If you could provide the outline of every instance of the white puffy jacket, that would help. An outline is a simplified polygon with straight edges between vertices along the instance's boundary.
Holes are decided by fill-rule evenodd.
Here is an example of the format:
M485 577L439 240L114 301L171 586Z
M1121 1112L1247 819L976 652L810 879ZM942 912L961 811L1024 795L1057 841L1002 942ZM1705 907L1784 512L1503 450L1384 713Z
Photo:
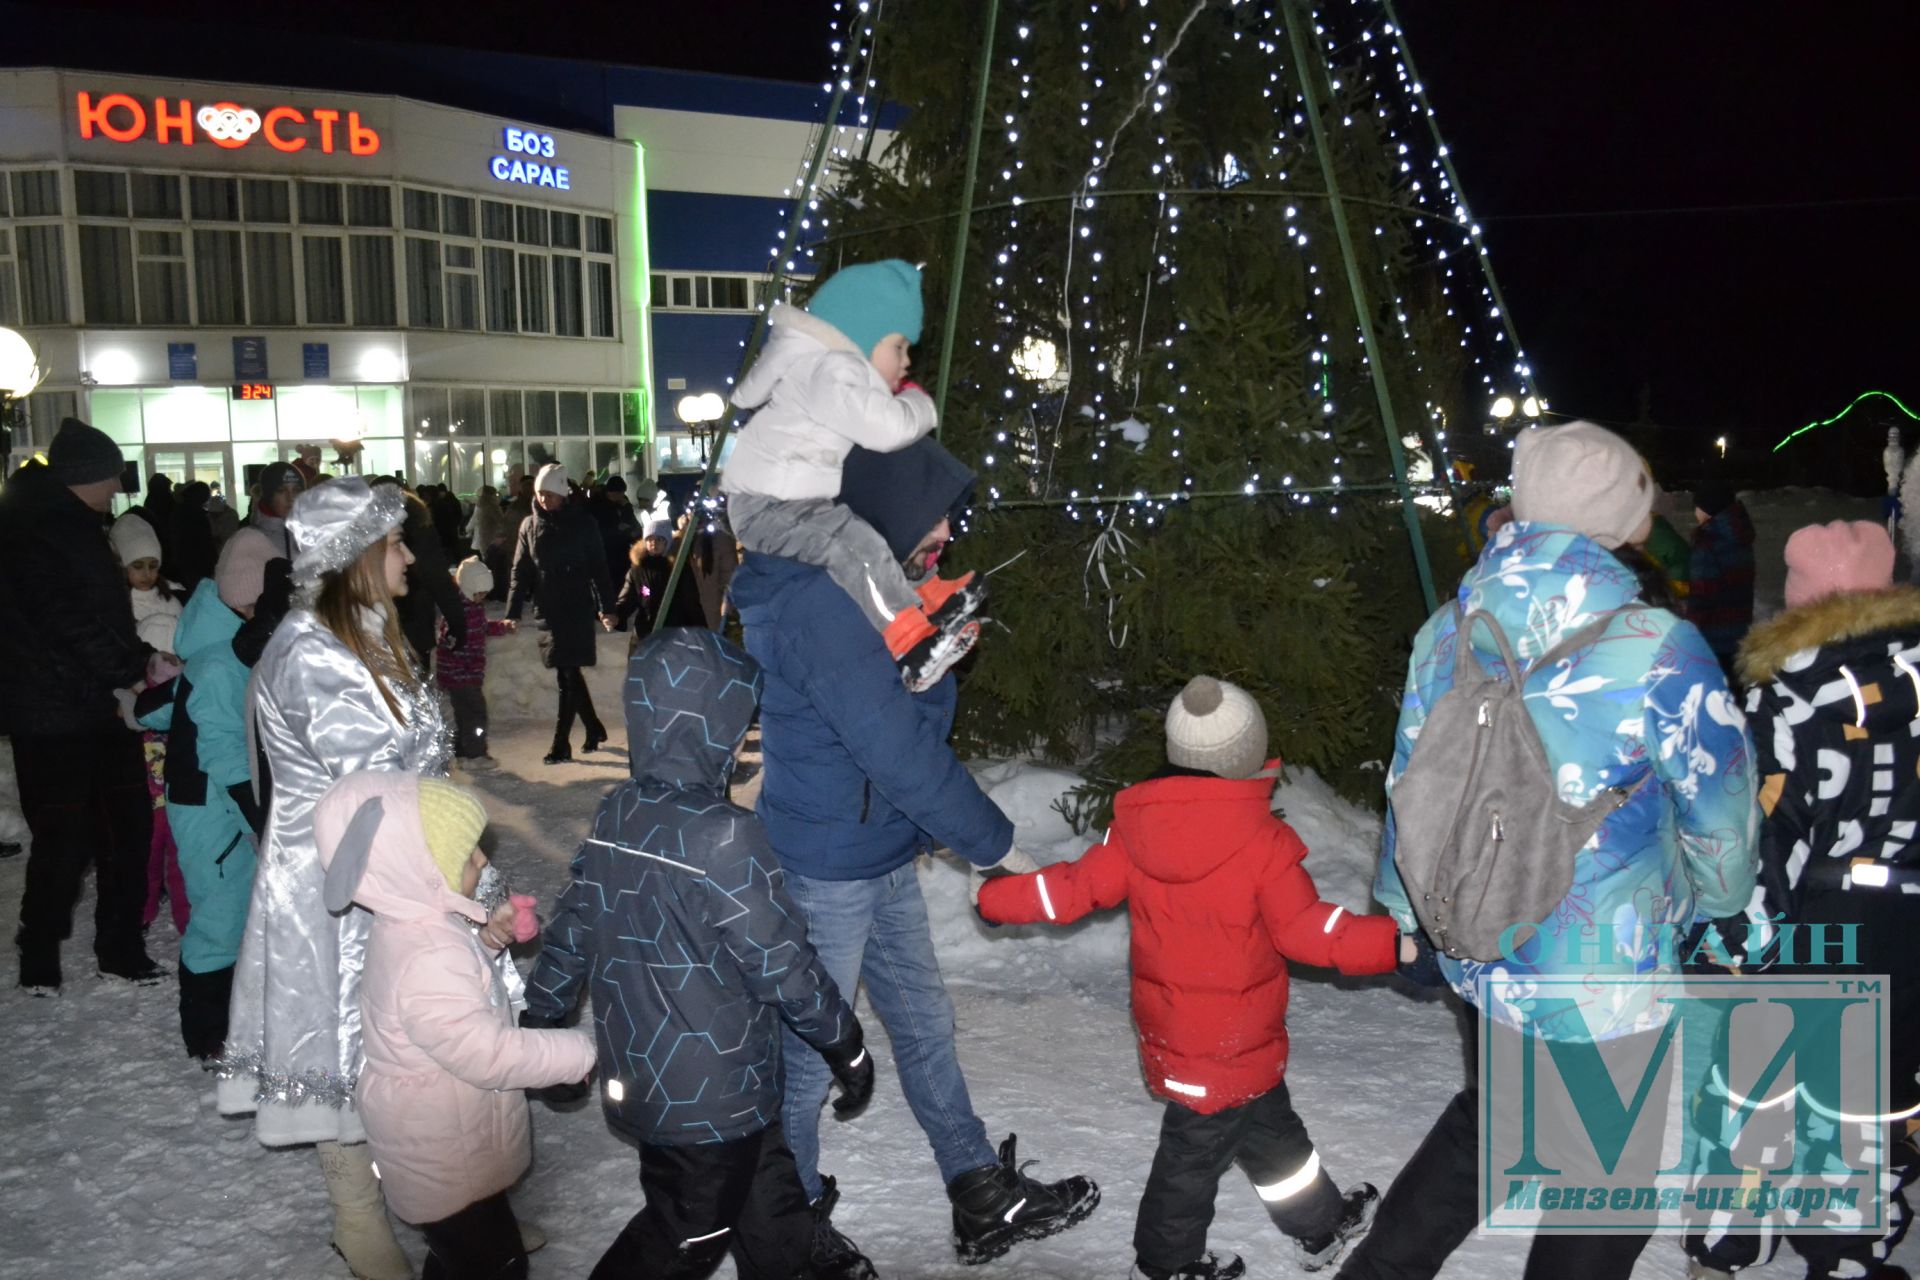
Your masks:
M879 452L895 452L926 436L937 422L932 399L915 387L894 394L858 347L828 322L787 304L775 304L770 314L770 336L763 351L731 397L737 407L757 410L740 434L722 478L724 491L782 499L833 499L839 495L843 462L855 444Z

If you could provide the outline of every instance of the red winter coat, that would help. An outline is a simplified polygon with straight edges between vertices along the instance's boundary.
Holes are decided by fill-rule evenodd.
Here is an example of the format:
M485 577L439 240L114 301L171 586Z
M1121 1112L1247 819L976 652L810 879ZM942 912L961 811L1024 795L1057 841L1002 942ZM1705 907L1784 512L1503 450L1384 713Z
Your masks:
M1131 918L1132 1005L1148 1089L1205 1115L1256 1099L1283 1079L1287 1058L1288 959L1358 975L1391 971L1397 956L1397 926L1388 915L1354 916L1322 900L1301 862L1308 851L1292 829L1270 812L1272 777L1233 781L1210 776L1172 776L1145 781L1120 793L1107 839L1079 859L1026 875L990 879L982 888L978 905L985 918L999 923L1072 922L1090 911L1127 902Z

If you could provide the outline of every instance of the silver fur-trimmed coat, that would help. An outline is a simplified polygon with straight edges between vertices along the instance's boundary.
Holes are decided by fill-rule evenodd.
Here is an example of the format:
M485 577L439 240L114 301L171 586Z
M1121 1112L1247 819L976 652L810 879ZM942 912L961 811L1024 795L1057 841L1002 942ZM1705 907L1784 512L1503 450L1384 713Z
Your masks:
M333 781L359 770L392 770L444 775L450 751L444 718L429 686L393 689L407 715L404 726L390 713L366 668L309 608L297 608L278 626L255 668L249 701L259 744L272 781L271 804L234 980L228 1044L216 1101L222 1114L256 1114L255 1135L267 1147L326 1141L365 1141L351 1095L362 1061L359 984L372 918L356 905L338 918L326 912L312 822L314 806ZM378 632L382 615L366 610L362 624Z

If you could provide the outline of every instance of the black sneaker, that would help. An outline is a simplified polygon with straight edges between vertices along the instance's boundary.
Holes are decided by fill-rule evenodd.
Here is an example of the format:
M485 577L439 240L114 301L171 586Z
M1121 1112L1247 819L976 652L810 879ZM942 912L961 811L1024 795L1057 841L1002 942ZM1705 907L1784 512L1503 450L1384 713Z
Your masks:
M59 947L57 943L51 948L32 946L23 942L19 944L19 986L34 995L49 995L58 993L62 983L62 974Z
M1210 1251L1202 1258L1170 1271L1150 1267L1136 1263L1130 1273L1130 1280L1239 1280L1245 1273L1244 1261L1237 1255L1223 1261Z
M137 946L120 952L97 953L98 969L102 976L121 978L139 985L153 985L163 977L163 971L146 953L143 948Z
M838 1200L837 1184L832 1177L822 1177L823 1192L811 1205L814 1217L809 1274L817 1280L877 1280L877 1273L871 1262L850 1239L833 1226L830 1215Z
M960 1262L969 1266L984 1263L1005 1254L1015 1243L1047 1237L1064 1231L1084 1220L1100 1202L1098 1185L1084 1176L1074 1176L1046 1185L1026 1176L1015 1161L1016 1136L1011 1134L999 1148L999 1163L958 1175L947 1187L953 1207L954 1243Z
M1348 1243L1366 1233L1372 1222L1379 1203L1379 1193L1370 1183L1360 1183L1348 1190L1343 1197L1343 1212L1340 1221L1331 1233L1317 1238L1294 1238L1296 1262L1303 1271L1312 1272L1323 1270L1339 1260Z

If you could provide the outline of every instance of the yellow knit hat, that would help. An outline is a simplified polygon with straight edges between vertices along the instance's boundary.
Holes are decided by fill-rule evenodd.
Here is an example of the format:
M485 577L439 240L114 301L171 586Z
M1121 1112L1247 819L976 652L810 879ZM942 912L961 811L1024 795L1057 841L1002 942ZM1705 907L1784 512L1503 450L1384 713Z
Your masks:
M419 780L419 808L421 822L430 857L455 893L461 891L463 875L477 841L488 823L483 806L469 789L439 779L423 778Z

